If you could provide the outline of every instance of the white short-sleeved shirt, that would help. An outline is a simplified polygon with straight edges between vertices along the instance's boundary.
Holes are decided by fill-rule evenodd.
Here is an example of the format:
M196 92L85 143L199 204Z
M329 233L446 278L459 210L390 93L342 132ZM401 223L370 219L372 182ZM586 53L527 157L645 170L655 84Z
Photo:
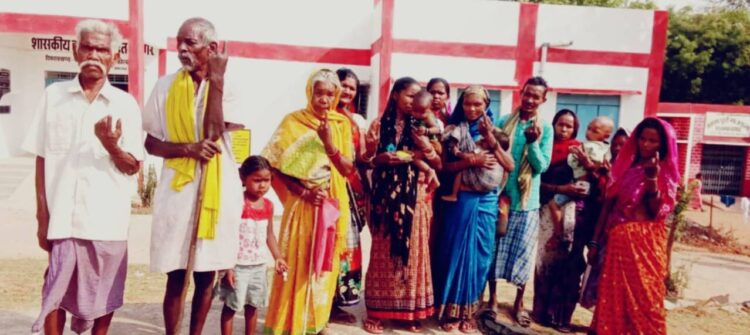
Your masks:
M177 192L171 186L175 171L164 164L155 192L151 238L151 271L164 273L186 268L189 244L194 221L193 217L200 176L196 170L196 178ZM239 224L241 219L243 204L242 188L237 166L231 153L231 137L226 132L220 142L222 152L221 159L221 198L219 218L214 240L199 239L196 245L195 271L210 271L234 268L239 247ZM165 106L169 90L177 74L173 73L158 80L144 108L143 119L143 128L149 135L163 141L167 139ZM223 110L225 122L239 123L241 110L237 95L233 93L231 83L225 80L223 99ZM207 92L204 80L199 87L195 101L196 139L202 123L203 97Z
M70 81L58 82L47 87L35 113L29 132L22 145L23 150L44 158L46 196L50 217L47 239L75 238L88 240L119 241L127 240L132 196L136 189L136 179L118 170L94 132L95 123L107 116L112 116L113 129L117 120L121 120L122 132L118 145L140 162L144 157L140 107L132 96L106 82L93 102L88 103L77 77Z

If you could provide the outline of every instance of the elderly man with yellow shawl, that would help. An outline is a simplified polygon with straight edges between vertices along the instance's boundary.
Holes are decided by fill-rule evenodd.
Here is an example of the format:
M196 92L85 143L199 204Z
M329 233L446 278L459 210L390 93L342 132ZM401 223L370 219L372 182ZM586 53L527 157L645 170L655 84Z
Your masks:
M194 270L195 289L192 299L190 334L200 334L211 304L213 282L217 271L234 267L239 246L239 223L241 218L243 197L236 165L232 156L230 141L227 130L233 126L225 122L236 120L240 111L231 91L231 85L223 85L227 62L226 43L223 52L219 49L213 24L203 18L192 18L183 23L177 34L177 48L182 68L175 73L161 78L156 84L144 109L143 126L147 133L146 148L150 154L164 158L163 170L155 193L150 254L152 271L167 273L168 277L163 309L167 335L176 333L183 306L181 297L195 224L196 206L200 206L197 239L195 243Z
M332 305L332 300L339 272L339 255L345 247L350 218L349 201L346 186L346 176L354 172L353 165L354 154L349 119L336 111L341 90L341 85L335 72L325 69L314 72L308 80L306 89L307 106L286 116L261 154L269 160L274 170L273 187L283 204L284 208L279 237L281 251L289 266L288 276L274 276L264 331L271 334L311 334L324 333ZM339 217L332 223L335 227L335 240L331 271L316 273L311 265L320 255L312 252L316 244L325 243L320 239L316 239L315 229L325 220L319 213L327 201L338 207Z
M531 320L523 305L523 297L526 283L529 279L533 265L533 253L536 248L538 231L540 202L539 198L541 174L546 171L550 163L553 140L553 129L550 123L542 120L538 113L538 107L546 101L547 83L542 77L532 77L525 83L521 92L521 104L513 113L500 117L494 124L510 136L510 151L516 165L510 175L504 191L510 197L510 212L507 229L507 234L498 240L495 270L495 278L506 280L518 287L512 315L521 326L529 327ZM496 301L496 297L490 296L491 304ZM490 288L494 296L494 287ZM494 286L494 281L489 284Z

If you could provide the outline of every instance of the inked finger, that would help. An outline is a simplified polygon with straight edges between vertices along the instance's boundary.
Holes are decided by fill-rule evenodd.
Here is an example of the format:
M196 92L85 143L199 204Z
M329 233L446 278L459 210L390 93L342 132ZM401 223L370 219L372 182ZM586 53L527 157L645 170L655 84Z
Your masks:
M111 132L112 127L111 126L111 116L106 116L104 119L104 127L106 127L106 131L107 133Z

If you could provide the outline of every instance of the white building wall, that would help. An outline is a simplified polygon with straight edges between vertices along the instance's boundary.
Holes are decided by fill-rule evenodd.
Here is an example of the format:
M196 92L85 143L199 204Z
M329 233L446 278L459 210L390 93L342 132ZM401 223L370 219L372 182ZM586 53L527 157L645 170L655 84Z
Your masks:
M645 95L622 95L620 101L619 126L631 131L635 128L635 126L644 118L644 108L646 99Z
M546 63L544 70L544 77L552 88L630 91L634 93L621 94L619 119L618 125L631 129L644 117L646 95L648 80L648 69L631 67L594 65L554 63ZM556 108L556 101L553 105L549 96L545 108L545 113L550 113L547 108ZM538 73L540 63L536 62L534 68L534 73ZM555 114L553 110L551 115Z
M180 24L189 17L202 16L215 22L220 39L317 47L368 50L381 36L382 1L373 6L373 0L325 0L305 2L291 0L238 2L225 0L204 1L186 0L179 6L163 1L144 1L145 41L158 47L165 47L167 38L174 37ZM399 39L454 43L482 44L492 46L513 46L517 45L520 3L500 1L395 0L392 37ZM536 43L574 41L570 49L638 53L650 53L653 11L541 5L538 11ZM253 131L253 153L260 150L283 115L304 105L304 87L307 76L313 69L322 67L339 68L342 64L325 64L258 59L232 58L230 63L236 75L243 77L242 91L247 101L247 123ZM12 70L11 97L15 101L11 115L0 115L0 157L14 154L21 137L19 124L28 124L31 116L28 111L44 86L44 71L76 71L72 64L51 64L42 60L45 54L18 50L11 38L0 34L0 67ZM636 91L641 94L624 94L621 99L620 125L633 127L642 118L649 69L618 66L546 63L544 76L553 88ZM477 84L493 86L515 86L515 60L483 59L449 56L394 53L391 57L391 79L408 75L424 82L435 76L443 77L453 84ZM97 1L93 0L28 0L0 2L0 11L7 12L99 17L125 20L128 16L128 0ZM378 115L380 54L373 54L370 66L351 66L363 82L370 83L369 120ZM158 64L155 57L147 57L144 72L144 92L147 97L157 78ZM513 90L502 89L500 114L511 113ZM555 112L557 94L551 92L541 114L550 119ZM173 72L179 65L174 52L167 52L167 72ZM455 85L451 97L455 105L457 98Z
M383 4L381 0L372 10L371 19L372 26L371 24L370 44L374 43L381 37L382 29L382 24L383 14L382 16Z
M642 95L646 93L648 77L648 69L632 67L597 65L554 63L546 63L543 76L547 81L549 85L553 87L571 89L615 90L626 91L639 91ZM534 64L534 73L539 73L539 61Z
M372 23L373 4L372 0L332 0L302 1L284 0L272 1L182 0L179 6L170 1L144 1L145 40L165 44L167 37L174 37L182 22L189 18L199 16L214 22L219 39L295 45L363 49L370 49L371 41L365 37L370 35Z
M513 104L513 91L511 90L502 90L501 93L501 101L499 115L503 115L512 113L514 107Z
M77 66L74 61L72 51L54 50L32 50L31 43L31 38L52 38L52 35L20 34L8 34L0 33L0 68L9 69L11 78L10 93L2 98L2 105L10 105L10 114L0 114L0 144L0 157L5 157L25 154L20 147L28 128L32 121L37 106L45 87L45 71L68 72L77 72ZM67 57L70 61L64 62L46 60L46 55L58 57ZM76 37L71 35L62 37L69 40Z
M557 92L547 92L547 101L541 105L538 111L543 120L551 123L553 119L558 110L557 105ZM585 128L585 125L580 126Z
M14 156L23 154L20 147L33 117L34 111L44 89L44 75L42 71L30 73L29 69L38 68L40 63L44 63L43 56L21 53L16 49L4 47L0 47L0 68L9 69L11 78L11 93L2 97L2 105L10 105L10 114L0 114L0 157ZM63 65L59 68L64 69Z
M597 7L562 6L553 5L540 5L538 12L536 39L536 45L539 46L544 43L556 43L573 41L573 45L565 49L641 53L650 54L653 23L653 11L643 10L601 8Z
M450 83L496 85L496 86L509 85L516 85L513 77L515 70L515 61L511 60L479 59L475 58L426 55L392 53L391 77L411 76L420 81L426 82L433 77L443 77Z
M483 1L407 0L395 0L393 33L395 38L445 42L472 43L494 45L516 45L519 16L519 4L514 2L494 1Z
M53 0L6 0L0 2L0 13L12 13L67 16L85 17L124 20L128 20L129 16L129 0L71 0L67 1Z
M380 67L380 54L376 54L371 57L370 71L371 75L370 80L370 89L368 103L368 108L367 119L372 120L376 118L379 114L378 106L380 93L380 79L379 75Z

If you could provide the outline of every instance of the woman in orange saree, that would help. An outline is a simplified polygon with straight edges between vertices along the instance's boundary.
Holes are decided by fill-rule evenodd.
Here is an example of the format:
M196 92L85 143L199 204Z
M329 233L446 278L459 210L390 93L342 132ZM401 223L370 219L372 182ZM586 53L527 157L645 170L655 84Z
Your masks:
M605 205L593 241L589 243L589 262L595 259L598 246L596 242L603 233L606 243L604 264L600 279L597 304L591 328L597 334L666 334L666 323L663 302L666 291L665 280L667 274L665 220L674 208L677 185L679 180L676 138L674 130L667 122L657 118L646 118L636 128L619 154L612 168L612 174Z

